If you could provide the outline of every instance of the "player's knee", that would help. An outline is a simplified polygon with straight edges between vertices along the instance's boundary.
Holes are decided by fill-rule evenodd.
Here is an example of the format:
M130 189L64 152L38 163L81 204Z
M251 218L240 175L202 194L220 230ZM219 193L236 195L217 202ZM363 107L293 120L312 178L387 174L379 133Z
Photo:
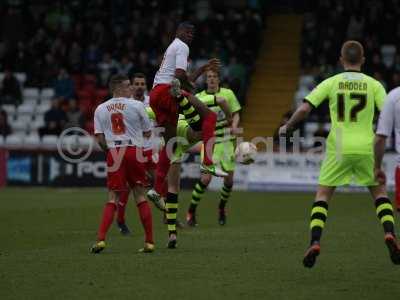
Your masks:
M233 177L229 176L227 177L225 177L224 180L224 186L228 188L232 188L233 186Z
M199 181L201 181L203 185L208 186L210 184L212 176L209 174L204 174L201 176L201 180Z
M111 203L115 204L118 203L119 197L118 193L114 191L110 191L108 197L108 199L107 203Z
M143 196L136 197L135 200L136 204L138 205L143 202L147 201L145 197L142 195Z
M386 188L386 186L382 184L381 184L377 186L373 186L369 188L371 194L374 200L382 197L387 198L388 196Z
M328 202L332 196L334 190L335 189L331 187L319 186L317 190L316 197L316 201L324 201Z

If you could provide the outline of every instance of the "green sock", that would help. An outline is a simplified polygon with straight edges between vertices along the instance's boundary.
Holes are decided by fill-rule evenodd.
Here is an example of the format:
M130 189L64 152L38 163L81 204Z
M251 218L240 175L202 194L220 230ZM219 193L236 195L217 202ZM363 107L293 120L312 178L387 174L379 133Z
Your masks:
M222 210L224 209L229 198L232 190L232 186L228 186L224 184L222 188L221 189L220 201L219 205L219 209Z
M311 245L316 242L320 242L321 237L323 228L324 228L328 213L328 203L325 201L317 201L313 203L313 204L311 212L311 220L310 224L311 236Z
M198 181L195 186L193 190L192 195L191 203L189 208L189 212L191 213L195 213L197 207L207 187L208 186L204 185L201 181Z

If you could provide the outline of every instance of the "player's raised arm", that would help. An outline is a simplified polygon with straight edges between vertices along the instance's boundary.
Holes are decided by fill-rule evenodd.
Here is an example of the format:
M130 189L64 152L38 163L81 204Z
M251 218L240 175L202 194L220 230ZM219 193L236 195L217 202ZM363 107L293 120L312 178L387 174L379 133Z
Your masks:
M305 101L302 105L297 108L297 109L288 121L284 125L280 127L279 131L279 135L286 135L287 131L289 131L293 129L298 123L302 121L306 118L313 108L313 106L307 101Z
M279 130L279 135L286 135L287 130L292 130L297 124L305 119L311 111L314 108L318 107L324 100L328 98L329 93L331 85L331 79L326 79L317 86L310 94L306 96L302 105L300 105L288 121Z
M198 78L199 77L207 71L210 70L218 72L221 66L221 64L220 60L216 58L212 58L205 64L200 67L189 75L189 79L191 82L195 82Z

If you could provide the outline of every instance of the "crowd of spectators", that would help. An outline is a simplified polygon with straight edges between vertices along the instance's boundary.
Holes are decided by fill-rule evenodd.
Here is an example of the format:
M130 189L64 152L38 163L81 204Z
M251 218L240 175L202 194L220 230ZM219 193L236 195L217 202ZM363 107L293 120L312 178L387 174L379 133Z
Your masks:
M400 13L400 0L381 1L367 0L322 0L317 2L305 1L304 14L300 59L302 75L299 81L299 86L294 98L294 109L299 105L307 94L321 81L333 75L343 71L339 61L340 51L343 42L347 40L357 40L363 44L365 52L365 63L362 67L362 71L380 81L387 90L400 86L400 23L396 21ZM299 127L305 136L322 137L327 135L326 129L330 121L328 104L326 101L312 112L308 121L317 126L307 126L306 122ZM292 112L288 112L283 118L289 117ZM308 146L317 146L310 142ZM307 128L314 130L311 134Z
M387 90L400 86L400 23L396 21L400 13L400 0L377 1L371 0L330 0L310 1L304 0L300 9L304 15L300 55L301 71L298 88L294 96L293 109L296 109L303 101L304 97L319 83L329 77L343 71L339 59L341 46L345 40L357 40L363 44L365 52L365 62L361 71L380 81ZM299 125L301 135L306 138L307 142L303 143L303 148L315 147L319 145L313 142L315 138L327 136L330 121L329 114L329 106L327 100L316 109L312 111L306 122ZM282 123L292 115L292 110L282 116ZM279 145L279 138L276 132L274 141Z
M189 20L196 25L195 39L191 47L191 64L193 68L211 57L218 57L223 63L222 75L224 84L234 89L243 104L248 75L251 72L260 43L260 34L263 24L263 16L258 6L258 1L249 1L246 7L235 8L229 5L229 1L222 1L216 5L206 0L190 1L134 0L136 1L118 0L58 1L54 0L32 1L9 0L0 3L0 71L5 73L0 96L0 103L12 103L17 105L21 103L21 87L10 71L26 73L25 86L42 88L52 86L55 90L55 97L61 101L69 103L71 99L78 99L78 105L72 104L73 109L82 108L80 95L86 95L82 90L90 85L92 95L95 89L105 89L110 75L117 73L130 74L138 72L146 73L150 89L154 75L158 68L165 50L174 37L176 26L180 21ZM90 117L90 108L82 112ZM86 78L90 78L90 84L86 84ZM89 97L83 97L85 102Z
M366 60L362 70L367 74L379 80L388 90L400 84L400 23L396 20L400 13L400 0L381 1L367 0L322 0L315 3L313 9L305 14L303 29L301 53L301 61L303 72L314 75L317 82L339 72L341 68L338 59L342 43L346 40L353 39L361 42L364 46Z

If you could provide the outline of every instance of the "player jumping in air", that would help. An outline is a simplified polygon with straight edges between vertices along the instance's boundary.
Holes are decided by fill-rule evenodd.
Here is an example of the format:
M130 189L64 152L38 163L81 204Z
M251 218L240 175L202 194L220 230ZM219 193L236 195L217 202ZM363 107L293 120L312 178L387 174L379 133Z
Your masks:
M178 119L179 111L184 115L191 128L196 131L201 131L203 143L206 147L204 159L201 165L202 172L206 172L218 176L226 176L228 174L213 164L212 157L212 150L214 146L214 131L217 118L216 114L209 109L203 103L193 96L180 88L180 83L188 90L192 90L192 83L203 73L208 69L219 69L219 61L215 59L211 60L205 65L189 76L186 73L188 65L189 51L189 45L193 38L194 26L186 22L179 25L176 32L176 37L166 50L163 60L157 73L154 80L153 87L150 93L150 105L156 116L157 125L165 129L164 136L165 145L160 152L156 173L156 177L154 186L155 190L152 190L147 194L150 199L157 198L161 195L166 194L166 209L175 209L178 205L178 191L171 186L165 192L165 178L167 178L170 162L169 156L171 156L174 148L169 146L171 140L177 136L176 129ZM169 218L167 213L169 233L169 244L176 240L176 218ZM167 150L172 151L169 154Z
M309 95L305 97L304 102L287 122L279 131L280 135L284 135L309 114L313 107L319 106L326 98L329 102L331 122L331 129L327 141L327 152L321 167L317 192L311 211L311 221L310 225L311 235L310 247L306 251L303 261L304 266L308 268L313 267L320 252L320 240L327 217L328 211L328 203L337 187L349 184L353 177L359 185L368 187L375 202L377 216L382 224L385 234L384 238L390 254L391 259L394 264L400 264L400 250L395 239L393 209L386 191L385 185L376 181L374 174L373 131L373 120L376 106L380 111L383 106L386 93L382 85L376 80L360 72L365 59L362 45L355 41L347 41L342 46L340 59L345 71L329 78L320 83Z
M159 69L156 74L154 79L153 88L149 93L150 99L150 105L156 116L157 125L165 128L164 139L166 144L174 137L176 137L176 128L179 112L183 114L190 125L195 131L201 131L203 143L212 148L213 144L214 131L216 122L216 114L210 110L196 98L188 93L183 91L179 96L172 96L170 90L173 83L182 85L182 88L191 91L193 88L193 82L208 69L219 69L219 60L213 59L190 75L187 74L189 55L189 49L188 45L192 42L194 31L194 27L191 23L184 22L179 25L176 32L176 37L167 49L165 53ZM202 171L210 173L219 176L226 176L227 174L214 165L210 154L206 154L202 164ZM160 165L168 168L167 162L169 162L165 147L160 153ZM160 182L156 182L156 190L159 183ZM181 83L176 83L177 78Z
M140 249L141 252L154 252L154 247L152 221L152 214L151 209L144 195L144 187L146 184L146 178L144 164L140 160L143 156L142 150L143 142L143 137L148 138L151 136L151 125L144 106L141 102L129 99L132 93L129 78L122 75L115 75L110 80L109 85L113 98L101 104L96 108L94 118L95 136L99 144L107 156L107 174L108 200L104 207L102 219L98 232L97 241L91 249L91 253L100 253L106 246L105 240L107 231L112 223L117 207L122 192L126 192L128 188L132 189L134 197L136 201L140 218L144 228L145 234L145 239L144 248Z
M385 150L386 138L391 136L394 129L395 139L395 147L398 154L397 161L397 166L395 172L395 196L396 208L399 213L400 211L400 87L397 87L390 92L387 97L382 111L380 115L377 132L376 131L375 149L375 153L376 157L375 164L377 175L385 175L381 172L380 172L383 155Z
M216 139L213 156L213 161L220 164L223 170L227 172L229 176L225 176L220 198L218 216L218 221L220 225L225 225L226 221L226 212L225 207L233 187L233 178L235 166L235 156L234 151L235 147L234 143L236 138L235 135L239 133L238 127L240 118L239 112L241 107L233 91L227 88L221 88L219 75L217 71L209 70L206 74L207 89L195 95L204 103L217 114L217 124L215 134ZM212 178L212 174L202 173L200 179L196 184L192 193L191 203L187 214L186 221L189 226L197 226L196 211L198 205L202 197ZM216 102L216 98L222 98L226 100L229 106L231 115L227 116Z

